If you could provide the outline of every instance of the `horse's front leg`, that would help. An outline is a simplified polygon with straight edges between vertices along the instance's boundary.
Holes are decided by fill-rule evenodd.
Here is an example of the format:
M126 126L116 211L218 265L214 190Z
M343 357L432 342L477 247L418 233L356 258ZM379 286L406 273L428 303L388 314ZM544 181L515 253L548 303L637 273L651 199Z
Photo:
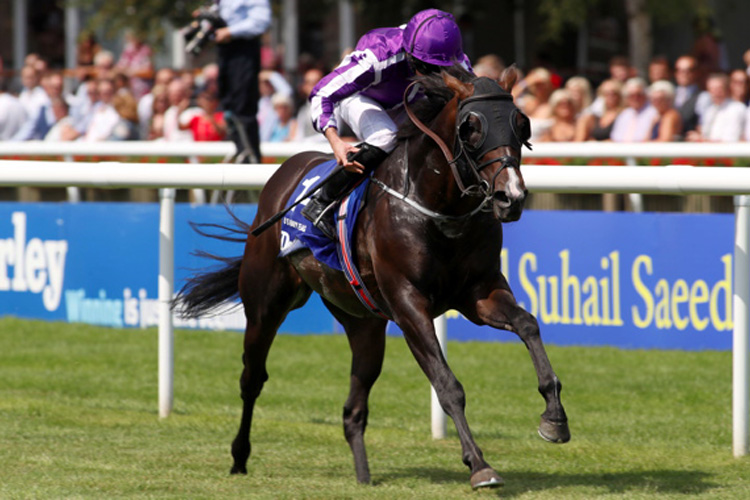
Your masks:
M570 433L565 412L560 397L562 385L553 370L540 336L540 330L536 318L518 305L504 277L500 276L496 282L478 287L470 297L467 304L459 310L471 321L516 333L524 343L529 351L538 379L539 391L546 401L546 408L540 419L539 434L545 440L556 443L564 443L570 440Z
M400 287L401 299L391 304L394 320L402 330L407 343L416 360L434 388L442 408L453 419L461 444L463 461L471 470L471 484L473 488L495 487L503 485L503 480L496 471L492 469L484 459L482 452L475 442L468 425L465 414L465 396L464 389L449 367L443 355L436 337L428 300L412 287L402 284Z

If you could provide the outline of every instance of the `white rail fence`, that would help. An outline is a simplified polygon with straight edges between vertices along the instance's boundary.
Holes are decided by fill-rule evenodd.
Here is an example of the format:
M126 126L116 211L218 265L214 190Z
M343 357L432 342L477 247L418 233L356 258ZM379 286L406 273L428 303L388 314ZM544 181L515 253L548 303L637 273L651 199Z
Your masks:
M36 156L142 156L167 157L223 157L231 155L235 150L232 142L172 142L150 141L68 142L27 141L29 142L0 142L0 157L17 156L21 157ZM626 160L642 158L714 158L719 157L750 158L750 143L745 142L731 143L631 143L588 142L584 143L538 143L533 145L533 150L523 150L524 159L541 158L621 158ZM326 142L304 142L276 143L262 143L261 148L263 155L267 157L287 157L302 151L316 150L323 152L331 152L330 148Z
M0 157L26 157L55 156L62 157L66 161L72 161L74 156L93 157L156 157L189 158L192 164L199 162L199 158L230 158L236 149L232 142L172 142L156 141L62 142L30 141L0 143ZM719 157L750 158L750 143L614 143L588 142L584 143L542 143L535 145L532 151L524 150L524 156L527 160L537 158L620 158L628 165L635 166L639 158L714 158ZM260 148L266 158L285 158L302 151L314 150L327 153L332 152L327 142L308 141L284 143L263 143ZM627 194L633 211L643 211L642 193L620 191ZM81 200L77 186L68 186L68 198L72 203ZM204 193L196 192L196 201L202 202Z
M740 195L735 200L735 234L733 384L733 449L735 456L747 456L750 443L748 420L750 392L750 214L750 168L715 168L682 166L652 167L635 170L625 167L605 167L524 165L524 175L528 188L533 192ZM278 165L184 164L102 162L97 163L0 160L0 186L131 188L160 188L159 331L159 413L163 418L171 412L173 397L173 328L168 304L174 292L174 189L244 189L263 186ZM654 144L546 143L525 154L526 158L554 157L563 158L623 158L633 166L637 158L708 158L719 157L750 158L750 143L722 144ZM102 156L211 157L232 155L232 143L171 143L149 142L97 143L27 143L0 143L0 157L17 156ZM303 150L329 151L327 144L315 143L263 144L264 155L285 158ZM445 418L433 393L432 436L438 438L445 435ZM445 342L443 320L437 322L441 343Z

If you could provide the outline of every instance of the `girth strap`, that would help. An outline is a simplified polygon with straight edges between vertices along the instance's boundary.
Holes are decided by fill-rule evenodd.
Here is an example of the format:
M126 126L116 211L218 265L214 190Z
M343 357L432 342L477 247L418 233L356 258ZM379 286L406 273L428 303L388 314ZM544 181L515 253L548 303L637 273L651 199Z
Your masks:
M386 319L392 319L380 309L365 286L353 261L351 244L348 238L348 229L346 225L346 218L351 198L351 195L347 195L345 199L341 202L337 216L336 226L339 242L337 249L340 264L345 275L356 296L365 307L374 314Z

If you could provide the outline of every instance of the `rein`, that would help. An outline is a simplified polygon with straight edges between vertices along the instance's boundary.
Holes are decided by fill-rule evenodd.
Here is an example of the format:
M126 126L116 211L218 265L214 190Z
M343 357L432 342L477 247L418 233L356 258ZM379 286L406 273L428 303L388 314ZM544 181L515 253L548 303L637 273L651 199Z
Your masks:
M407 114L410 119L418 129L430 137L438 145L449 164L453 167L455 161L452 153L443 140L434 132L425 125L411 110L408 105L408 98L409 92L419 81L414 81L408 85L408 86L404 92L403 100L403 104Z

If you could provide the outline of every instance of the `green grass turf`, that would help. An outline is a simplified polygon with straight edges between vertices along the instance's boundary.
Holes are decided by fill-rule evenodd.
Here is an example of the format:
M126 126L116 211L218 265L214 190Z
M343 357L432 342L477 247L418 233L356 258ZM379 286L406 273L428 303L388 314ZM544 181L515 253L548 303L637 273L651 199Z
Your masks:
M330 499L473 498L750 498L750 461L731 457L731 353L723 352L628 351L604 348L547 348L564 388L563 397L574 438L566 445L550 445L536 435L539 414L545 409L528 354L520 343L448 343L449 361L467 393L467 417L485 457L507 481L500 490L472 492L453 427L444 441L430 439L428 385L401 338L389 338L383 374L373 390L367 439L373 486L356 485L350 452L342 436L341 411L348 389L349 352L345 336L277 336L269 361L270 378L258 403L253 430L253 451L247 476L230 476L229 446L239 421L240 407L238 383L242 338L236 333L177 332L175 338L175 408L169 419L157 418L157 331L121 330L5 318L0 321L0 499L15 498L290 498Z

